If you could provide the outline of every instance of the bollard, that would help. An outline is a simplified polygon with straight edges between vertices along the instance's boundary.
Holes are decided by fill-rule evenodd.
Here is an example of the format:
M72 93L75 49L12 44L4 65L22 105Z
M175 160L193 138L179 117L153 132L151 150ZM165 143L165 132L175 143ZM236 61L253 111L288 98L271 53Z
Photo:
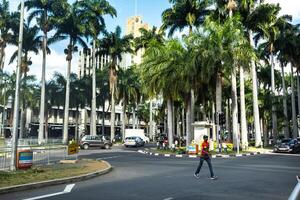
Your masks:
M288 200L297 200L300 196L300 176L296 176L297 180L297 183L294 189L290 195Z

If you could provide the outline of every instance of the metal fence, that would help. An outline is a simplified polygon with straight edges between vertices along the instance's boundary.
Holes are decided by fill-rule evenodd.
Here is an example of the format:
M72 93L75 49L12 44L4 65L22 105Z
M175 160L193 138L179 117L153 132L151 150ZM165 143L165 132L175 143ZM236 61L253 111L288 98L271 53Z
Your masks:
M67 146L59 145L47 145L35 147L33 146L27 146L21 145L23 146L18 146L18 150L26 149L30 149L33 153L33 166L46 165L52 164L64 159L72 159L76 156L72 155L68 157ZM2 147L4 148L0 148L0 170L8 170L10 165L11 157L11 148L9 147Z

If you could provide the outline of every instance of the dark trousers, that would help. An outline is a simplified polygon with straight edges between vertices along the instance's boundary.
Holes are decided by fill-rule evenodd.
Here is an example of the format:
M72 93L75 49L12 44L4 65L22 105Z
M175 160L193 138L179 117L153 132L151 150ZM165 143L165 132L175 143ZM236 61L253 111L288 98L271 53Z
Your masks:
M212 178L213 176L214 178L214 173L212 168L211 159L209 156L203 156L205 157L200 157L200 161L196 171L195 174L199 174L200 171L203 164L204 160L206 161L209 167L210 173Z

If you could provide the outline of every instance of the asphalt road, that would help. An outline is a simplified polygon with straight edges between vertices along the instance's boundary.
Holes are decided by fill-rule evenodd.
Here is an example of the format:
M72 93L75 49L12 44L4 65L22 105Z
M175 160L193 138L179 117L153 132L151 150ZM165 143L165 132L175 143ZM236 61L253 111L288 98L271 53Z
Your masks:
M214 199L219 199L268 200L287 199L296 184L296 175L300 175L300 155L259 155L247 157L227 158L217 158L212 160L212 162L215 173L219 178L218 180L210 180L208 168L206 163L204 163L199 179L194 179L193 174L198 164L198 159L186 158L172 158L156 157L135 152L135 149L126 149L126 151L116 149L108 150L96 150L86 151L81 157L87 158L102 159L106 160L114 167L113 171L108 174L92 179L80 182L76 182L74 187L70 193L62 194L53 197L43 198L48 200L74 200L78 199L89 200L102 200L106 199L111 200L130 199L163 200ZM26 191L0 195L0 200L13 200L31 198L54 193L62 192L68 184L60 185Z

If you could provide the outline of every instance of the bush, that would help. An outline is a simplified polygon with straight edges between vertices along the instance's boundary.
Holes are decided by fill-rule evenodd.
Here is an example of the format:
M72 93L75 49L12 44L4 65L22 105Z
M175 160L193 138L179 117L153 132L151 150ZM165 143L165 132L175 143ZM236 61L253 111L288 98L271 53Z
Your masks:
M176 151L177 154L186 154L186 148L184 147L179 147Z

